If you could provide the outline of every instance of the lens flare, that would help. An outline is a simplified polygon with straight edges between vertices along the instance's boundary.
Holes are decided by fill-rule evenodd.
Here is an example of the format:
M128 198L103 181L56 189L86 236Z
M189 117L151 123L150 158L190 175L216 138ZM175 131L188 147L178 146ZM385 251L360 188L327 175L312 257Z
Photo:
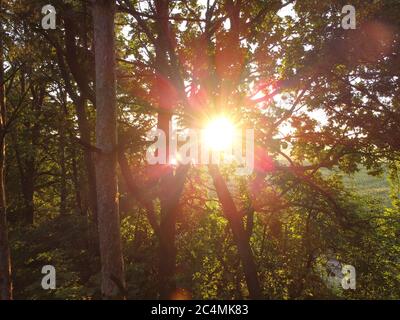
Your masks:
M235 127L231 120L226 117L222 116L211 120L206 126L204 130L204 142L207 146L209 148L213 150L219 151L223 151L228 149L232 147L234 140L235 131Z

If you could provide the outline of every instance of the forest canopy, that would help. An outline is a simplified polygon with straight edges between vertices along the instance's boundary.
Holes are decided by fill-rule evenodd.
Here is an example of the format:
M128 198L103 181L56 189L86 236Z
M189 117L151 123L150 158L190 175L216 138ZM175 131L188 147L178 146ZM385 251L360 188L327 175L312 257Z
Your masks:
M0 299L364 299L400 299L400 2L396 0L189 0L64 0L0 0ZM56 273L55 285L43 286L44 266ZM355 11L342 10L347 4Z

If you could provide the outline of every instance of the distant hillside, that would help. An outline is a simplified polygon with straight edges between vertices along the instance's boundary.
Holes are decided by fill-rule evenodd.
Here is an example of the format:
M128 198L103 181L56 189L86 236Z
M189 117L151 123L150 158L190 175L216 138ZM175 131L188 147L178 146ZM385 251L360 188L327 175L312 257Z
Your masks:
M390 192L390 188L389 183L385 174L379 177L375 177L368 174L365 167L358 172L353 175L349 176L344 176L344 180L345 184L352 188L359 190L359 194L363 195L377 198L382 200L385 205L390 206L390 200L389 196Z
M355 190L361 195L379 199L381 199L383 204L389 207L391 203L389 198L390 188L386 174L377 177L368 175L366 168L362 168L359 172L351 175L343 175L343 179L346 186Z

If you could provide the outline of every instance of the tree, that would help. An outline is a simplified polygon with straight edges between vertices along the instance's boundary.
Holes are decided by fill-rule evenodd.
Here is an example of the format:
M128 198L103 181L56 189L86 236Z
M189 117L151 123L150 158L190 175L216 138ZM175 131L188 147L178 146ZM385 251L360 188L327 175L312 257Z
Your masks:
M117 174L117 136L115 76L115 56L114 23L115 5L114 1L97 0L93 4L94 47L95 51L96 73L96 147L98 151L96 159L97 202L98 216L98 224L100 248L102 273L102 293L105 298L115 298L123 296L125 284L120 234L120 225L118 205Z
M8 230L6 204L5 170L6 130L6 105L5 82L6 82L4 70L4 35L3 26L0 22L0 300L5 300L12 299L11 262L8 235ZM2 3L0 0L0 8L2 7Z
M399 180L399 145L397 135L399 123L399 1L353 1L357 15L357 30L345 30L340 27L342 3L338 1L294 0L247 1L239 0L182 1L163 0L69 1L54 0L57 16L57 29L42 30L37 18L45 1L6 1L6 9L0 12L5 30L4 63L7 122L2 124L7 140L4 177L7 194L7 221L12 255L14 298L162 298L229 299L398 298L400 253L398 208ZM235 175L235 166L222 163L215 165L180 164L166 151L170 163L154 166L146 163L146 152L150 143L146 137L147 130L159 128L170 138L169 122L173 120L180 130L204 128L208 122L221 114L231 119L239 128L255 128L255 165L253 174L243 177ZM334 260L354 265L357 271L357 290L353 292L330 287L328 262ZM60 280L54 292L37 291L38 265L55 264ZM371 190L367 197L360 195L371 178L366 172L376 175L387 172L388 165L391 185L391 208L384 178L376 178L380 186ZM362 177L355 190L348 181L358 170ZM99 240L90 232L97 211Z

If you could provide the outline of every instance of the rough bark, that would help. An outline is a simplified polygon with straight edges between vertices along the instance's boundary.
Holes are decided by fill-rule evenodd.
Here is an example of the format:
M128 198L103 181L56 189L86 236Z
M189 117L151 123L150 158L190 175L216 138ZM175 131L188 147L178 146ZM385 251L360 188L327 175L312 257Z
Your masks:
M245 276L245 278L249 292L249 297L252 299L260 299L262 295L253 254L249 241L248 235L244 227L242 219L235 205L230 193L224 180L216 165L210 165L209 170L212 177L223 212L229 223L233 236L241 261Z
M121 244L116 166L117 162L117 136L116 127L117 121L116 104L115 51L114 27L115 1L99 1L93 1L93 13L96 80L96 147L102 151L96 157L97 204L98 224L100 249L102 276L102 294L105 299L121 298L124 294L125 281L123 260Z

